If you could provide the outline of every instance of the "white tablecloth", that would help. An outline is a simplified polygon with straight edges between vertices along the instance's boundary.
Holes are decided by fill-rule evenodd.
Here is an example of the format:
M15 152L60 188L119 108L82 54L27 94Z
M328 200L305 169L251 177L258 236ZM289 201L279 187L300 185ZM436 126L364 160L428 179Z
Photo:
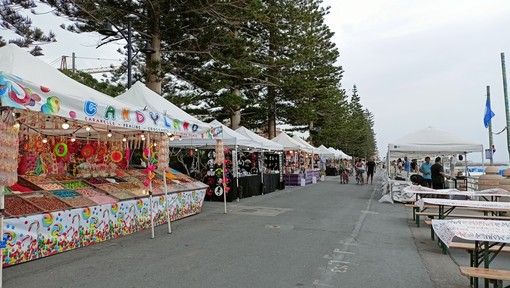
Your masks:
M486 241L504 243L510 243L510 221L489 220L461 219L439 220L434 219L432 222L433 229L437 236L448 246L452 241L456 237L467 240L474 241Z
M450 206L470 207L477 208L483 208L504 210L510 210L510 202L502 202L484 201L462 200L439 199L433 198L422 198L415 203L421 208L419 209L423 209L425 204L439 205Z
M404 188L403 191L404 193L413 194L420 194L443 195L455 195L475 197L477 196L494 197L510 197L510 192L507 191L501 188L495 188L478 191L462 191L455 189L439 189L437 190L421 186L411 185Z

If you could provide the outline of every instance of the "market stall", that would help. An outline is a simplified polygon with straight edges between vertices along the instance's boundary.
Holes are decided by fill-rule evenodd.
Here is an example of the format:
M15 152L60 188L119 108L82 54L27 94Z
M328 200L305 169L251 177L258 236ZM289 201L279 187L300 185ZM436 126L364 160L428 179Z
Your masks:
M318 148L318 154L326 160L325 173L326 176L335 176L339 175L339 165L338 163L339 159L337 158L337 154L327 149L324 145L320 145Z
M174 170L168 169L168 133L212 137L218 132L198 123L188 129L188 122L140 107L119 102L110 97L74 81L63 74L14 45L8 45L0 49L0 99L2 103L1 111L0 132L3 143L0 153L0 190L9 195L1 198L0 207L5 207L0 222L3 236L6 242L1 254L3 266L16 264L100 242L145 229L151 228L153 233L154 225L169 223L173 220L199 213L203 202L206 186ZM140 170L128 166L135 150L141 150ZM37 79L37 84L29 80Z
M219 201L233 201L239 198L243 198L262 194L261 178L259 172L259 166L256 161L251 163L251 155L249 164L245 165L248 161L241 164L244 167L239 167L239 161L242 160L239 155L247 151L257 151L263 148L260 143L242 135L233 130L216 120L208 124L214 127L221 127L223 132L220 137L225 148L224 151L225 158L224 167L220 164L216 164L214 160L217 153L216 148L217 143L215 139L199 138L194 138L182 139L182 141L175 141L170 143L170 147L184 147L194 149L206 150L208 157L205 176L203 182L209 185L206 195L206 200ZM224 190L220 171L226 174L225 179L228 183ZM223 194L227 188L225 200Z
M386 162L387 167L391 167L390 161L407 156L419 159L423 159L427 156L431 157L438 156L445 157L450 157L453 155L462 155L465 162L465 175L467 175L467 154L480 152L483 160L484 154L483 145L465 139L459 136L454 133L433 127L427 127L404 136L388 144L388 149Z
M258 152L263 161L263 169L260 169L263 175L264 193L269 193L279 189L284 189L283 172L283 145L272 141L261 136L243 127L239 127L235 131L253 140L260 143L263 149Z
M295 186L302 186L314 183L320 178L320 169L313 168L315 163L318 159L314 158L311 154L313 150L309 147L297 141L289 136L284 132L283 132L271 140L284 146L285 156L284 160L285 170L284 180L286 185Z

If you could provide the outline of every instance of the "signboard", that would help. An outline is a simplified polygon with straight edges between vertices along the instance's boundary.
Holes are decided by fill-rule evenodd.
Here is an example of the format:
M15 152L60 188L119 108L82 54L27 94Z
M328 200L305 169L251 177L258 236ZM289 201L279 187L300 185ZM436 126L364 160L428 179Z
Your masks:
M142 130L154 132L164 132L182 135L199 135L203 138L214 138L221 132L221 128L211 130L210 126L201 126L176 119L169 115L165 115L156 111L151 111L122 102L99 92L89 95L81 95L79 91L73 95L60 93L57 87L49 87L41 86L8 73L0 72L0 97L1 105L14 108L33 111L40 113L93 124L100 124L114 127L136 130Z
M485 158L488 159L493 159L493 151L490 149L485 149Z

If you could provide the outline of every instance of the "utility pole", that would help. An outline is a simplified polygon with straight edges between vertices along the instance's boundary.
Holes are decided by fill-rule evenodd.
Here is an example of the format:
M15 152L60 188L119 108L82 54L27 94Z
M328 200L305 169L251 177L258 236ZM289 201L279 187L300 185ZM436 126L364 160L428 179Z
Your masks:
M504 53L501 53L502 76L503 78L504 99L505 103L506 121L506 125L507 143L507 147L509 155L509 164L510 162L510 129L509 131L510 125L510 116L508 98L507 85L506 70L505 61L505 57Z
M72 52L72 72L75 73L76 71L76 59L75 52Z
M62 55L61 57L60 70L67 70L67 57L69 56Z
M489 125L488 129L489 133L489 147L491 155L490 161L490 165L492 166L494 161L493 160L493 137L492 126L492 122L493 121L489 120ZM487 100L490 104L490 86L487 86ZM490 111L487 112L490 113Z

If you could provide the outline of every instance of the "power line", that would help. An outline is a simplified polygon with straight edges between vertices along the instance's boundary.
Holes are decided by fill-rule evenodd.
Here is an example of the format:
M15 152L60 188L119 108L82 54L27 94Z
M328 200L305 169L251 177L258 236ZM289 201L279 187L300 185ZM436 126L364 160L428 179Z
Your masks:
M61 62L61 57L59 57L49 63L51 65L57 64L60 60Z
M77 59L81 59L98 60L115 61L122 61L122 59L117 59L103 58L87 57L78 57L76 56L73 58ZM62 55L68 57L70 56Z
M84 72L90 74L98 73L111 72L119 68L121 66L116 66L118 67L102 67L94 68L80 69L77 71Z

